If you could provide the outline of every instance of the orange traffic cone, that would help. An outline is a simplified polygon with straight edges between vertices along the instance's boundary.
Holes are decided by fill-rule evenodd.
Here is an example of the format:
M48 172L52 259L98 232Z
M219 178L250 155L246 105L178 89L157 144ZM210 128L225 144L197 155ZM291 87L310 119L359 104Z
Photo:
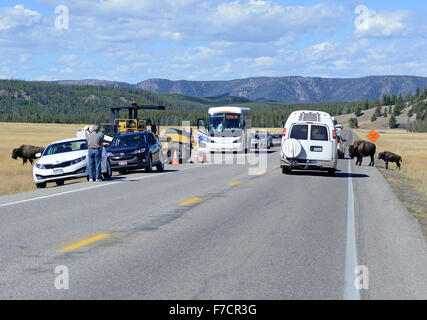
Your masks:
M195 152L194 156L193 163L198 164L199 163L198 156L198 152L199 151Z
M174 153L173 160L172 164L175 165L179 165L179 161L178 159L177 152L175 149Z
M208 162L207 157L206 151L203 151L203 159L202 163L207 163Z

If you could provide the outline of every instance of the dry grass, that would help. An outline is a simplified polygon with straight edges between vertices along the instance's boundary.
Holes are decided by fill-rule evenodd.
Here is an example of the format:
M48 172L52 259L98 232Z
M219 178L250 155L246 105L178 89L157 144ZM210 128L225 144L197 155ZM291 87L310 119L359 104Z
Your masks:
M53 141L68 138L75 137L77 130L81 129L83 125L44 124L14 123L0 123L0 181L3 181L0 185L0 195L4 195L9 194L27 191L35 188L34 182L32 176L32 166L28 163L22 166L22 159L14 160L11 158L12 150L24 144L28 144L38 146L46 146Z
M389 163L389 170L384 169L385 164L383 160L376 160L376 165L384 176L392 185L399 198L406 206L413 216L418 219L423 229L423 232L427 238L427 133L407 133L406 131L396 129L392 130L377 130L381 137L375 142L377 149L377 153L384 151L390 151L401 155L403 160L401 166L402 170L396 170L395 163ZM359 130L354 130L358 137L362 139L367 140L366 136L370 130L357 129Z

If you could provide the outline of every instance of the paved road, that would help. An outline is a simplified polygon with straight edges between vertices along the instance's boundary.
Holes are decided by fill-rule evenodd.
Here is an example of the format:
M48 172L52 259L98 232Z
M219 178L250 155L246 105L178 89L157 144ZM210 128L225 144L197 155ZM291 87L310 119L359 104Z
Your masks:
M274 149L265 155L268 167L265 173L249 164L214 164L170 166L165 173L136 173L101 183L79 183L0 198L0 299L32 298L67 299L310 299L427 299L427 247L418 225L399 201L378 171L367 166L368 160L360 167L356 167L347 159L339 161L339 171L334 178L322 173L306 172L283 176L279 167L279 151ZM67 266L69 273L69 290L55 289L56 266ZM356 266L361 266L359 277L369 289L357 290L354 285ZM344 135L350 142L353 134L348 130Z

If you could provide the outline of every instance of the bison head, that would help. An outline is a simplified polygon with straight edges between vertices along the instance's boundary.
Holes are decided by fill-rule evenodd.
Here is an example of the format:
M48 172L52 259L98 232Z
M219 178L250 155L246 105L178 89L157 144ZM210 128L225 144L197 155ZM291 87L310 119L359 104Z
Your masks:
M384 155L381 151L378 156L378 159L384 159Z
M13 149L12 154L12 158L16 160L20 155L19 149Z

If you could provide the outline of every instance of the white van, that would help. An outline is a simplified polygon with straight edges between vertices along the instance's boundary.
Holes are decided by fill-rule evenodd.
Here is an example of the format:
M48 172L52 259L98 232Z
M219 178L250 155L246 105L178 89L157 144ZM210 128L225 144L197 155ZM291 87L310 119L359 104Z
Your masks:
M296 111L292 113L287 120L283 130L281 152L281 162L282 172L286 174L290 173L292 169L327 170L331 176L335 173L337 165L337 137L333 119L328 113L317 111Z

